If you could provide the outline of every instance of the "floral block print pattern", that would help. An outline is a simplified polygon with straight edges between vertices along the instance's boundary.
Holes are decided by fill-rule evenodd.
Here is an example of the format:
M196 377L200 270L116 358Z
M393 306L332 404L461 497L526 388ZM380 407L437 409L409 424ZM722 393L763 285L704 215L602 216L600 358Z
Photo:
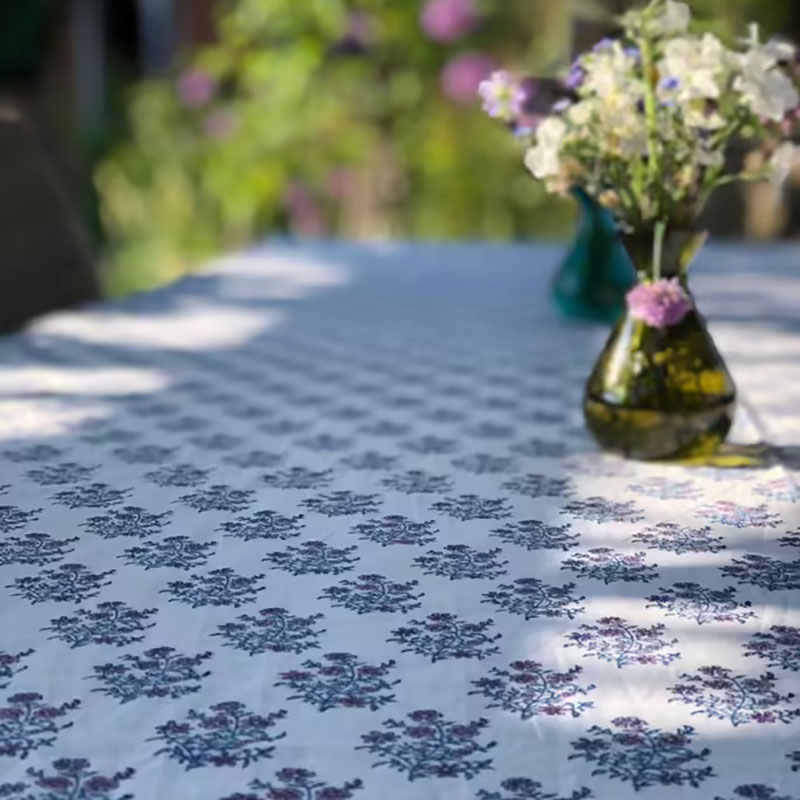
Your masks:
M791 626L781 625L771 626L770 631L754 633L750 641L744 644L744 656L754 656L766 660L768 667L773 667L789 671L800 671L800 629Z
M484 594L484 602L492 603L498 608L513 614L520 614L527 620L539 617L564 617L571 619L585 609L578 604L586 597L574 595L575 583L569 583L562 586L549 586L535 578L523 578L517 580L512 584L502 584L494 590Z
M307 649L319 647L319 637L324 631L317 628L316 623L324 617L321 613L306 617L292 615L284 608L269 608L260 610L257 617L250 615L240 615L235 621L220 625L217 632L211 635L223 637L227 645L246 651L251 656L261 653L269 652L284 653L282 652L301 653Z
M578 534L571 531L571 525L555 526L548 525L538 520L524 520L517 523L510 523L500 528L494 529L491 535L498 538L505 543L514 544L529 550L548 549L560 549L566 551L576 546L580 538Z
M518 715L523 721L537 715L578 717L584 711L594 705L591 701L580 699L596 688L593 683L582 687L577 681L582 671L581 666L576 666L565 672L547 669L535 661L515 661L510 664L509 669L492 668L488 676L472 682L477 688L469 693L482 695L490 700L486 708L499 708Z
M323 656L321 661L306 660L299 669L280 673L280 680L274 685L288 687L293 693L288 700L300 699L314 706L321 712L336 708L367 708L374 711L396 699L391 688L400 683L399 679L391 681L387 680L396 665L394 661L373 665L360 661L356 655L345 653L328 653Z
M103 587L111 585L111 581L104 579L114 574L116 570L110 570L98 573L92 572L81 564L64 564L56 568L43 571L36 576L17 578L12 586L16 590L11 594L22 597L34 604L46 602L64 602L77 603L98 595Z
M479 551L462 544L447 545L442 551L428 551L425 555L417 557L413 560L414 565L422 569L425 574L445 577L451 580L466 579L490 579L506 573L505 567L509 561L499 561L498 556L502 551L499 547L486 551Z
M215 704L207 711L190 710L184 722L170 721L156 728L156 735L149 740L164 742L163 747L157 751L157 755L163 753L176 760L188 770L207 766L224 767L247 766L263 759L271 757L275 748L271 743L284 738L284 732L273 733L272 729L287 715L283 710L263 715L251 712L241 702L231 701Z
M490 631L495 623L490 619L479 622L464 621L449 613L432 613L427 618L410 620L405 626L393 630L388 642L397 642L404 645L403 652L411 652L428 657L434 662L444 659L454 659L471 658L482 659L499 653L499 648L493 644L503 636L499 633L494 634Z
M6 705L0 708L0 756L13 757L24 759L35 749L52 746L59 731L72 726L72 721L62 723L61 718L67 716L81 705L79 698L56 706L46 703L41 694L29 692L12 695L6 699Z
M380 519L372 520L356 525L352 528L352 533L357 534L359 538L379 544L385 547L393 545L424 545L435 541L437 532L434 521L415 522L401 515L391 515Z
M366 750L377 757L373 767L387 766L404 773L410 783L421 778L460 778L471 779L492 766L492 759L472 757L486 753L496 746L496 742L480 743L480 737L489 723L484 718L464 724L447 720L441 712L434 710L418 710L408 714L406 719L389 719L383 722L383 730L372 731L361 737L364 743L357 748Z
M274 539L283 540L299 536L305 525L300 521L304 518L302 514L286 516L270 510L263 510L249 516L240 516L233 520L224 521L219 525L218 530L223 531L226 537L242 539L246 541L261 539Z
M720 501L698 507L696 511L696 515L712 522L737 528L746 528L751 527L760 528L775 527L782 523L781 517L777 514L770 512L765 504L751 507L739 505L730 501Z
M734 674L730 669L718 666L705 666L698 669L696 674L681 674L681 683L669 689L674 695L669 702L680 702L697 707L691 714L703 714L710 718L728 721L735 727L750 722L765 724L779 722L788 723L800 716L800 708L788 705L794 698L794 694L782 695L776 691L774 673L768 672L757 677Z
M700 528L693 528L671 523L658 523L657 525L645 528L633 535L631 542L646 544L650 548L679 554L709 552L714 553L725 549L724 537L712 535L710 526L704 526Z
M0 784L0 797L16 800L135 800L131 793L119 793L122 784L135 776L135 770L128 768L108 776L91 768L91 763L88 759L76 758L63 758L52 761L52 771L30 767L27 771L28 780L12 784Z
M582 520L600 523L611 522L639 522L645 518L643 512L635 506L634 501L618 502L599 497L592 497L585 500L576 500L566 504L560 512Z
M584 759L593 765L592 775L604 775L622 782L629 782L636 792L651 786L690 786L696 788L705 780L714 775L713 767L704 763L712 753L708 748L697 750L692 747L695 732L693 727L686 725L674 731L666 731L648 726L647 722L635 717L621 717L611 720L612 727L592 726L587 735L571 743L575 752L568 757Z
M545 791L543 785L538 781L528 778L508 778L501 783L501 791L493 792L483 789L479 790L476 796L476 800L586 800L593 797L592 791L588 787L583 787L574 791L568 796L564 796Z
M692 480L679 481L656 477L648 479L638 483L629 484L628 488L635 493L649 497L664 500L678 499L683 500L693 500L702 497L703 491L697 488Z
M73 552L75 548L68 546L80 540L78 536L65 539L54 539L47 534L31 533L21 537L10 537L0 541L0 566L19 564L43 566L63 560L68 553Z
M568 569L574 572L580 577L588 577L601 580L606 584L618 581L625 582L648 582L659 576L656 570L657 565L645 563L646 554L644 552L630 553L615 551L610 548L602 547L592 549L584 553L578 553L562 561L562 569Z
M62 616L51 620L50 625L41 629L53 633L50 639L59 639L67 643L73 648L81 647L90 644L113 645L119 647L142 641L146 630L153 627L156 623L146 621L158 612L156 608L136 610L119 601L101 602L94 610L78 609L74 615Z
M256 601L257 593L265 587L258 582L265 576L261 574L249 576L238 575L230 568L213 569L207 574L192 574L187 581L173 581L168 584L168 588L160 591L172 595L170 602L177 601L189 604L194 608L202 606L223 606L227 605L237 608L244 604Z
M30 649L14 654L0 651L0 682L0 689L5 689L9 684L14 675L27 669L27 665L21 664L22 660L33 654L34 650Z
M365 787L360 779L351 780L337 786L318 779L315 772L302 768L284 768L276 771L274 781L264 781L257 778L248 785L252 792L246 794L238 793L222 799L224 800L349 800L356 797L355 793Z
M792 561L784 561L757 554L747 554L740 559L732 558L732 563L720 568L724 576L738 579L739 584L751 584L770 591L780 591L800 588L800 559Z
M371 574L359 576L356 580L342 579L338 585L326 588L319 597L330 600L332 607L342 607L361 614L376 612L389 613L401 612L405 613L422 605L418 600L424 593L415 591L419 581L399 582L392 581L384 576Z
M648 596L648 607L658 607L665 611L667 616L676 616L694 620L700 625L716 622L736 622L743 624L756 616L749 600L739 602L736 598L736 590L733 586L720 589L711 589L692 582L679 582L666 589L662 588L659 593Z

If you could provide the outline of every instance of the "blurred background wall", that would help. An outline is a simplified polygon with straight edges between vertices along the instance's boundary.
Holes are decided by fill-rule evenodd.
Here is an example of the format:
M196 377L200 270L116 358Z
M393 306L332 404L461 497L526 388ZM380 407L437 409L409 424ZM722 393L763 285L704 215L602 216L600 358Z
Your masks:
M27 221L15 255L1 250L4 289L13 282L16 310L0 315L0 329L12 327L31 313L105 293L120 294L169 281L216 253L273 233L309 236L477 238L519 239L568 236L573 220L573 204L547 198L522 169L520 149L512 138L481 115L474 95L478 81L500 65L539 75L554 74L610 29L610 15L631 4L620 0L167 0L0 0L0 136L5 125L10 135L0 139L0 237ZM732 187L717 198L706 216L715 235L769 238L792 236L800 229L796 188ZM693 0L699 23L730 39L744 34L747 20L758 20L764 32L800 38L800 2L785 0ZM36 287L48 273L59 277L47 298Z

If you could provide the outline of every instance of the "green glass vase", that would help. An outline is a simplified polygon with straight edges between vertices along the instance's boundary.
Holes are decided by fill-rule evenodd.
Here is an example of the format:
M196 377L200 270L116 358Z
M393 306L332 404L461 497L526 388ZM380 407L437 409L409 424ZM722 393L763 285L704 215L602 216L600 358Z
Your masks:
M687 285L688 266L705 239L705 234L694 231L671 231L664 238L660 270L661 277L678 279L692 302L692 308L677 324L656 328L633 316L627 309L614 328L588 380L584 401L584 412L587 425L602 448L636 459L694 458L713 454L727 436L733 420L736 390L730 374L707 329L705 321L698 311ZM653 276L653 231L622 238L641 279Z
M554 278L552 285L553 296L559 309L564 316L570 318L612 323L618 319L622 311L626 292L635 284L636 276L624 247L620 241L613 218L609 212L598 204L580 187L571 192L579 204L581 211L579 226L575 239Z

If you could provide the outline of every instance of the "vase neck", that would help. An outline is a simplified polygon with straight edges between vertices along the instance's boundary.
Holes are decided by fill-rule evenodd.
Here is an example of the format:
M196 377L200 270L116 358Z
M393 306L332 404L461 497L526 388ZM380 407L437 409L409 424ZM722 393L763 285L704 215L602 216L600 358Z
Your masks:
M651 228L632 233L622 234L621 238L640 280L652 280L657 277L666 278L682 278L707 237L707 232L690 229L668 229L663 237L660 266L657 270L654 260L655 231Z

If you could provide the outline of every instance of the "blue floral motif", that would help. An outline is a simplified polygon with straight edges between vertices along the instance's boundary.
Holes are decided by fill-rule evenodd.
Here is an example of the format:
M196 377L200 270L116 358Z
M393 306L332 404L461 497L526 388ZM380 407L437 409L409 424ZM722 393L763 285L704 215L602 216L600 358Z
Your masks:
M585 500L576 500L569 503L561 509L561 514L568 514L579 519L601 523L606 522L638 522L644 519L642 511L636 507L633 501L617 502L598 497L592 497Z
M680 653L666 650L678 643L677 639L664 639L663 635L666 629L663 624L648 626L638 626L619 617L601 617L596 624L582 624L578 630L568 633L566 638L571 641L564 647L577 647L585 651L584 656L594 656L602 660L614 663L620 668L630 665L668 665L680 657Z
M763 784L747 784L738 786L734 790L734 795L738 798L743 798L747 800L797 800L789 795L777 796L777 790ZM726 800L718 796L713 800Z
M212 451L225 451L234 449L242 442L242 438L220 433L203 436L198 436L190 438L190 442L199 448Z
M120 429L112 429L93 430L86 434L80 437L82 441L94 444L122 444L130 442L136 439L138 435L133 432Z
M558 479L539 474L527 474L502 483L502 488L531 498L552 497L559 497L568 498L574 494L573 481L569 478Z
M670 522L664 522L647 527L633 535L631 541L646 544L651 548L681 554L696 552L718 552L726 548L723 536L711 536L711 527L693 528Z
M91 517L83 524L87 531L108 539L120 537L134 537L143 538L160 532L174 512L169 511L158 514L151 513L139 507L127 506L121 509L115 509L104 515Z
M98 595L101 588L110 585L112 581L104 581L105 578L115 573L115 569L97 573L90 572L83 564L63 564L56 568L44 570L36 576L17 577L9 587L17 590L11 595L23 597L34 604L42 602L79 602Z
M694 481L690 479L684 481L674 480L662 477L653 477L637 483L628 484L628 488L632 491L642 495L662 500L677 499L695 500L702 496L703 492L695 486Z
M37 520L42 509L38 508L27 511L25 511L15 506L0 506L0 533L6 533L26 528L30 522Z
M387 704L395 701L395 696L391 693L392 687L398 684L399 680L391 681L385 680L397 663L393 660L376 665L361 662L356 655L345 653L329 653L322 656L323 661L304 661L301 669L279 673L281 680L273 685L289 687L295 694L288 696L289 700L300 699L315 706L320 713L335 708L368 708L375 711Z
M218 625L219 631L211 635L226 638L225 645L246 651L251 656L266 652L290 652L299 654L308 649L319 647L318 637L326 631L315 629L315 623L324 617L321 613L306 617L293 616L284 608L267 608L259 611L259 617L248 615L239 615L237 621Z
M708 717L728 721L735 727L749 722L768 723L780 722L789 723L800 715L800 708L789 708L784 705L794 699L794 694L780 695L775 689L775 675L769 671L757 677L734 674L730 669L715 665L699 667L696 674L683 673L678 677L684 682L668 688L675 696L668 702L679 702L698 707L691 715L702 714Z
M160 467L159 469L145 473L144 478L149 481L161 487L195 487L206 482L211 471L199 469L190 464L183 463L175 465Z
M266 468L275 466L281 463L284 459L284 455L260 450L253 450L234 454L224 457L223 462L232 464L241 468Z
M492 668L489 675L471 683L478 688L468 693L482 695L490 700L486 708L499 708L519 715L523 721L538 715L559 716L568 714L575 718L592 706L592 702L578 699L596 688L593 684L583 687L576 682L583 668L576 666L564 672L546 669L536 661L516 661L511 663L509 669Z
M249 516L242 516L230 521L225 521L218 526L217 530L225 531L225 537L240 538L246 541L257 539L273 539L284 540L299 536L301 530L306 526L300 521L304 518L302 514L288 517L270 510L263 510Z
M359 538L379 544L385 547L393 545L424 545L435 541L437 531L434 521L414 522L401 515L391 515L378 520L372 520L358 524L352 528L351 533L359 533Z
M8 460L15 463L30 462L45 462L53 460L63 455L63 451L50 445L40 444L21 447L13 450L7 450L3 451L3 456Z
M215 511L215 510L236 512L244 510L254 502L253 495L256 493L252 490L238 490L226 485L217 484L205 489L201 489L196 492L182 496L176 502L180 502L200 512Z
M119 601L112 601L99 603L94 610L78 609L73 616L62 616L51 620L51 624L41 629L55 633L49 639L60 639L70 645L72 649L90 644L106 644L120 647L144 640L144 630L154 627L155 623L144 624L147 619L157 613L157 608L136 610Z
M406 774L410 782L422 778L458 778L471 779L492 766L492 759L471 759L475 754L487 752L497 745L493 740L486 745L478 743L478 738L489 721L481 719L463 724L447 721L440 712L433 710L417 710L407 715L409 721L389 719L383 722L384 731L372 731L361 737L365 744L356 747L379 757L372 767L388 766Z
M141 445L139 446L118 448L113 451L115 456L129 464L158 464L170 459L177 449L155 445Z
M85 486L81 486L59 492L53 495L53 501L73 509L78 508L107 508L121 504L132 493L132 489L117 490L104 483L93 483Z
M435 476L420 470L412 470L405 473L392 476L381 481L384 486L406 494L425 493L442 493L452 489L452 481L446 476Z
M499 547L485 551L474 550L463 544L448 545L441 551L428 551L425 555L414 558L413 563L422 569L425 574L435 575L453 580L462 579L486 579L495 578L507 572L505 568L509 561L498 561L497 557L502 551Z
M529 457L553 457L558 458L564 456L567 452L565 444L561 442L547 441L537 438L532 438L521 444L513 445L510 449L512 452Z
M171 536L162 540L146 542L139 546L126 549L120 558L125 558L126 563L141 566L148 570L155 568L166 567L180 569L188 569L206 564L209 557L213 555L213 548L218 542L203 542L195 541L186 536Z
M372 513L378 510L382 502L377 494L360 495L349 491L336 491L329 494L325 494L303 500L300 504L309 510L330 517Z
M750 609L751 601L738 602L735 597L736 591L733 586L720 589L711 589L692 582L678 582L669 588L661 588L660 593L646 598L649 602L648 607L658 607L666 611L666 616L677 616L694 620L700 625L712 622L738 622L742 624L757 615Z
M591 790L585 787L575 791L568 797L560 797L551 793L544 793L541 782L528 778L510 778L501 783L502 792L490 792L486 790L480 790L476 796L477 800L586 800L593 796Z
M27 758L31 751L43 746L52 746L59 731L71 727L72 721L61 724L57 721L81 705L78 699L55 706L45 703L41 694L35 693L18 693L7 698L7 706L0 708L0 756Z
M475 454L454 459L451 463L457 468L477 475L505 473L513 471L515 467L515 460L510 457L504 457L481 453Z
M784 477L760 484L753 488L753 493L774 501L794 503L800 502L800 486L795 479L788 477Z
M483 602L493 603L496 607L509 613L523 615L526 620L542 617L566 617L570 619L585 609L578 604L586 597L573 595L575 583L569 583L560 587L547 585L535 578L516 579L513 584L499 585L496 590L485 593Z
M575 752L568 759L581 758L597 765L591 775L605 775L630 783L637 792L649 786L681 786L688 784L696 789L703 780L715 775L711 766L693 766L693 762L704 762L712 752L707 748L697 751L690 748L695 731L692 726L683 726L672 732L649 727L646 721L633 717L620 717L610 720L615 730L594 725L588 731L591 737L583 737L571 743Z
M0 689L5 689L9 684L14 675L27 669L27 665L19 666L21 660L33 654L35 650L30 649L14 654L0 651L0 681L6 681L0 684Z
M215 569L204 575L192 574L187 581L168 582L168 588L159 592L171 594L170 602L178 601L190 604L194 608L208 605L217 606L232 606L236 608L256 600L256 593L265 588L257 583L265 576L260 573L249 577L238 575L230 568Z
M384 455L373 451L366 451L363 453L342 458L340 463L352 469L359 470L369 471L386 470L393 468L399 460L397 456Z
M56 774L47 774L44 770L31 767L27 770L28 776L37 780L35 785L40 790L34 794L27 791L28 785L24 783L0 785L0 797L16 800L134 800L133 795L127 793L123 795L115 794L122 782L131 778L136 772L130 767L109 777L90 769L92 763L85 759L62 759L51 762Z
M456 440L439 437L431 435L427 435L418 439L405 441L400 446L406 450L421 455L441 455L453 453L458 449L458 443Z
M393 630L392 635L387 641L407 645L401 652L411 652L431 658L432 663L449 658L473 658L482 659L499 653L499 647L492 644L503 636L499 633L491 636L487 631L495 625L492 619L476 622L461 620L455 615L450 613L434 613L423 619L412 619L405 626Z
M89 478L98 467L80 465L74 462L66 462L56 465L48 465L27 471L26 475L29 479L41 485L61 485L80 482Z
M370 412L365 409L352 406L343 406L339 408L329 410L325 415L327 418L345 421L354 421L362 419L370 415Z
M800 528L793 531L789 531L783 536L778 539L781 547L800 547Z
M794 762L791 768L792 772L800 771L800 750L790 753L786 757Z
M745 656L755 656L769 660L766 666L792 671L800 671L800 629L795 627L780 625L774 625L766 632L755 632L750 641L744 644Z
M285 419L267 421L258 426L260 430L272 436L288 435L305 431L310 427L310 423L296 420Z
M198 431L203 429L209 426L209 422L201 418L190 416L182 416L172 420L166 420L157 426L163 430L176 433Z
M163 741L166 745L157 751L156 756L165 753L185 766L187 770L209 766L239 766L246 767L264 758L270 758L275 748L269 744L285 737L285 733L272 734L269 730L287 715L283 709L264 716L251 712L240 702L232 701L212 705L207 713L190 710L185 721L179 723L173 720L156 727L156 735L149 741Z
M351 439L343 437L337 437L326 434L318 434L318 435L299 440L297 444L308 449L320 452L334 452L348 449L352 443Z
M69 548L70 544L79 541L79 537L73 537L65 539L53 539L49 535L40 533L31 533L21 537L10 537L0 541L0 566L12 564L21 564L43 566L63 560L67 553L73 552L74 548Z
M739 505L730 501L720 500L714 503L701 506L696 509L696 515L716 523L738 528L755 527L759 528L774 527L782 523L780 516L770 512L764 504L758 506L750 507Z
M605 547L591 548L588 552L577 553L562 562L562 569L570 569L580 577L589 577L603 581L607 585L613 582L648 582L659 576L656 570L657 564L644 564L645 552L625 553Z
M316 472L300 467L294 467L289 469L264 475L262 479L265 484L274 488L283 489L316 489L327 485L332 481L333 471L329 469Z
M182 655L171 647L157 647L145 651L142 655L124 654L117 663L108 663L94 667L94 677L104 685L92 690L116 698L123 704L141 697L176 698L199 691L202 679L210 675L211 671L199 672L198 667L213 654L206 652L193 656Z
M489 421L484 421L476 425L466 429L465 433L470 436L478 438L497 439L509 438L514 435L515 430L513 426L501 424Z
M747 583L761 587L769 591L777 591L789 589L800 589L800 559L788 562L757 554L747 554L740 559L733 558L732 563L719 568L725 576L738 578L740 584Z
M473 494L463 494L458 497L449 497L435 503L431 506L432 510L438 511L463 521L479 519L501 519L509 517L511 513L507 499L486 499Z
M276 772L276 777L281 786L256 779L249 784L249 788L255 791L266 790L267 795L245 794L237 793L222 800L349 800L354 797L353 792L363 788L363 782L359 779L348 781L340 786L332 786L327 783L316 780L316 773L307 769L295 768L284 768Z
M505 543L513 544L523 547L528 550L547 549L560 549L567 551L576 545L581 537L576 533L570 532L571 525L567 524L563 526L550 526L539 520L523 520L518 522L506 524L500 528L494 529L490 535L498 538Z
M344 548L334 548L321 541L313 540L306 540L296 547L288 546L286 550L269 554L261 560L271 563L274 568L285 570L294 575L309 574L338 574L351 570L360 557L351 555L359 549L355 545Z
M467 416L462 412L448 408L436 408L428 411L424 411L420 412L419 416L424 419L436 423L452 423L461 421Z
M420 602L415 602L423 593L414 594L414 590L419 581L396 582L380 575L359 575L357 580L344 579L336 586L325 588L319 598L329 599L333 607L343 607L361 614L375 612L391 613L398 612L405 613L421 606Z

